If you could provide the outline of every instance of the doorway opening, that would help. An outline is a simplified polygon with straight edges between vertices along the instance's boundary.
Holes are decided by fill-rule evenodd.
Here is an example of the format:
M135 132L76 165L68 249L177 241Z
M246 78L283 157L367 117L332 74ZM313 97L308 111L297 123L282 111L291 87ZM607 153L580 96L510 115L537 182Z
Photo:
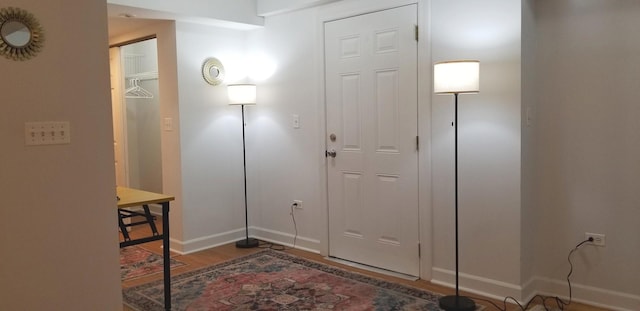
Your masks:
M110 48L110 57L112 93L115 163L117 185L159 193L163 191L162 176L161 128L160 102L159 97L157 39L153 38Z

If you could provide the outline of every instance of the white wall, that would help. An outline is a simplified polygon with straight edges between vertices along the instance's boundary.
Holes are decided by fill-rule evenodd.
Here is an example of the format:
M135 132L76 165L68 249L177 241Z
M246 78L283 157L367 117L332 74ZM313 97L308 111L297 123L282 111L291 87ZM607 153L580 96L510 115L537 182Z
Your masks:
M122 304L118 259L119 255L116 211L114 161L109 82L106 6L105 2L74 0L61 1L9 0L2 3L2 7L13 6L28 10L39 20L45 32L44 48L36 58L21 62L0 58L2 94L0 109L0 140L3 145L0 155L0 189L2 200L0 211L0 310L121 310ZM71 144L27 147L24 142L24 123L30 121L69 121L71 128Z
M520 196L520 139L521 135L520 122L520 65L520 17L521 7L519 1L500 0L482 1L454 1L439 0L431 2L432 61L459 59L476 59L480 61L480 93L476 95L460 95L459 100L459 184L460 254L461 286L500 295L519 295L521 257L520 224L521 203ZM453 157L453 96L434 95L432 113L433 195L434 281L453 283L451 272L454 268Z
M608 1L586 0L582 1L535 1L535 14L537 38L536 61L537 73L536 88L538 99L535 124L537 173L536 212L538 219L536 257L536 274L542 277L539 284L543 290L566 293L564 278L569 268L566 259L567 251L584 238L585 231L606 234L606 247L584 247L574 258L574 298L634 310L640 310L640 272L637 268L640 255L640 233L638 224L640 219L640 141L637 136L640 131L640 106L636 97L640 86L640 37L636 34L640 24L640 1Z
M184 252L189 252L244 236L244 206L242 150L242 127L240 106L228 106L226 84L236 82L245 75L242 68L246 46L246 32L217 28L186 23L177 23L176 28L178 71L178 84L181 126L181 135L182 179L184 206L184 235L177 248ZM217 86L208 85L202 77L201 68L205 58L216 57L222 62L226 70L225 83ZM254 134L255 107L247 107L247 136ZM253 145L248 143L248 153L252 152ZM254 168L248 165L249 172Z
M260 236L293 244L294 227L290 207L294 199L303 201L303 210L295 210L299 236L296 245L318 251L326 229L322 224L326 210L322 196L322 177L324 165L324 133L320 132L324 118L324 107L319 99L321 90L319 84L321 64L317 61L323 47L317 43L320 33L318 29L316 8L267 18L265 28L251 32L249 44L250 50L273 63L276 68L273 76L258 82L258 101L251 133L248 138L251 147L249 151L249 172L251 176L250 199L255 227L261 228ZM300 115L300 129L293 129L292 123L292 114Z

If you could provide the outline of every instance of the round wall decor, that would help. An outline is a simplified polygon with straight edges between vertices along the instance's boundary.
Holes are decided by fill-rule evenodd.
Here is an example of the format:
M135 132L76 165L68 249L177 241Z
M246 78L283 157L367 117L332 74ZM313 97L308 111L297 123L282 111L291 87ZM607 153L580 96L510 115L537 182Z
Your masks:
M220 61L216 58L207 58L204 62L202 66L202 74L205 81L211 85L218 85L222 83L225 76L225 72L224 67Z
M18 8L9 7L5 8L0 8L0 54L9 59L23 61L31 58L38 54L42 48L44 39L43 30L39 22L32 14L25 10Z

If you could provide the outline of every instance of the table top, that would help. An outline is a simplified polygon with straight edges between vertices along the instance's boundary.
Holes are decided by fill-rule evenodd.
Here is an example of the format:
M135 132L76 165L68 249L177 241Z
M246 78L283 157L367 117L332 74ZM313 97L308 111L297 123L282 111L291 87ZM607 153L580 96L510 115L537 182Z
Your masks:
M117 206L119 208L137 206L145 204L161 203L175 200L175 197L163 194L156 193L125 187L118 186L116 187L118 199Z

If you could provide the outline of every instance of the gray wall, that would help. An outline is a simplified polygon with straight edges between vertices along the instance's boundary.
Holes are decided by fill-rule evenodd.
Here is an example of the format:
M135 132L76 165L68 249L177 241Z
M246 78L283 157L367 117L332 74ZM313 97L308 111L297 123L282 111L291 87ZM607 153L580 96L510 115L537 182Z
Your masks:
M574 294L583 299L635 310L640 309L640 272L637 259L640 255L640 232L638 224L640 219L640 128L640 108L636 95L640 87L640 2L619 0L613 1L548 1L534 1L537 40L535 53L536 69L535 93L537 98L536 117L534 128L535 138L536 181L535 206L538 226L536 230L536 275L553 280L562 280L569 268L565 258L569 249L584 238L585 231L606 234L606 247L585 247L574 259ZM560 291L559 284L543 279L540 288L555 292Z
M0 106L0 141L3 145L0 155L0 190L2 201L0 214L0 310L121 310L122 304L118 259L119 255L116 209L114 159L109 82L106 6L105 2L76 0L58 1L10 0L2 2L2 7L13 6L28 10L40 21L45 33L44 49L35 59L19 62L0 58L2 99ZM71 143L66 145L25 146L24 123L32 121L69 121L71 129Z

